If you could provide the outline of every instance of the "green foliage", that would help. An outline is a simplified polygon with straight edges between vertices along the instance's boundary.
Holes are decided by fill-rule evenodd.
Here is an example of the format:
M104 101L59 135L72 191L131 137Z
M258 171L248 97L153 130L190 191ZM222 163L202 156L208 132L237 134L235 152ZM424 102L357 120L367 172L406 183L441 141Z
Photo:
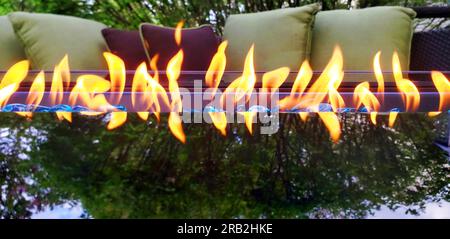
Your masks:
M70 15L92 19L102 22L110 26L127 29L136 29L141 22L148 22L168 26L175 26L178 21L185 20L187 26L197 26L203 24L212 24L216 29L218 33L221 33L227 17L231 14L254 12L270 10L285 7L295 7L317 2L322 3L322 10L339 9L348 9L354 7L361 8L386 5L417 6L429 4L430 1L420 0L362 0L358 1L352 0L345 1L331 0L213 0L97 0L0 0L0 14L6 14L12 11L22 11L52 13ZM441 0L433 0L432 2L446 2Z
M92 15L92 12L90 12L90 6L89 1L81 0L0 0L0 14L3 15L13 11L24 11L29 12L48 13L68 15L76 16L81 17L88 17Z

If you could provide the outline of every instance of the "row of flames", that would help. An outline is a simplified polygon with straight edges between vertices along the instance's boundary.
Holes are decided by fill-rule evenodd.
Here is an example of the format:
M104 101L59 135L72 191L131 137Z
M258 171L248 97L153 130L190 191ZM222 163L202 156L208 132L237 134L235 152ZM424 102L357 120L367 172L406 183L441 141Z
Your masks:
M55 105L63 103L64 93L70 90L69 105L83 104L91 110L80 113L86 115L99 115L111 111L111 117L106 129L112 130L122 125L127 120L127 112L119 111L113 106L120 103L125 88L126 72L124 61L112 53L104 52L109 72L109 80L97 75L85 74L77 77L75 85L70 89L71 77L67 55L54 67L49 95L51 104ZM343 56L340 48L336 47L328 64L316 81L312 82L313 72L307 60L303 62L296 77L289 96L278 101L279 109L290 109L294 107L307 108L317 111L318 115L329 131L333 141L337 142L340 137L341 131L337 110L346 106L338 89L344 77L343 62ZM180 115L182 111L182 101L178 83L184 56L181 48L176 55L169 61L166 70L170 100L166 89L160 84L157 66L158 56L154 57L149 65L153 73L149 73L145 62L138 66L132 80L131 98L133 107L139 105L140 112L136 113L142 120L147 121L151 111L159 122L162 107L170 107L168 125L173 135L184 144L186 140ZM377 94L373 94L368 80L359 84L354 88L353 100L356 108L364 106L370 115L371 123L376 124L377 114L384 99L384 78L380 64L380 51L374 57L373 64L375 77L377 82ZM230 83L219 99L222 106L228 101L227 97L234 97L231 102L248 101L254 89L257 79L254 66L254 46L252 46L246 57L242 75ZM392 58L393 74L397 88L402 96L406 111L413 112L418 108L420 101L419 91L412 81L403 76L398 55L394 53ZM8 70L0 83L0 107L4 107L10 98L18 89L21 82L28 76L29 62L25 60L17 63ZM205 82L212 90L212 99L215 95L225 71L227 59L225 53L228 42L224 41L220 45L210 64L205 76ZM275 93L288 77L290 70L287 66L265 73L262 77L262 91L271 94ZM450 81L440 72L432 71L432 79L440 95L439 111L429 113L430 116L438 115L448 101L448 93L450 93ZM40 71L32 83L26 100L26 104L39 105L43 99L46 81L44 71ZM227 132L227 118L225 112L209 112L213 124L224 136ZM240 112L244 117L247 129L252 133L252 126L256 112ZM72 122L72 112L56 112L58 119ZM328 103L333 107L333 112L319 112L318 108L320 103ZM175 33L175 40L180 46L182 24L178 24ZM393 127L397 114L396 112L389 112L389 127ZM16 112L21 116L32 118L32 112ZM303 112L298 114L303 121L307 120L309 113ZM107 92L113 93L106 97Z

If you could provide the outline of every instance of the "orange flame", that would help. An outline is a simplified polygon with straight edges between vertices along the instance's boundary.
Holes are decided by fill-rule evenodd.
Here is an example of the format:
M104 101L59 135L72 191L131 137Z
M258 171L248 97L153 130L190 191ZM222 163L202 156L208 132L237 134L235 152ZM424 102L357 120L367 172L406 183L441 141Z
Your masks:
M381 68L380 61L381 52L379 51L378 51L375 56L373 61L373 65L374 71L376 78L378 86L377 92L379 93L380 99L383 103L384 99L384 80L383 73Z
M337 143L340 137L341 133L341 129L338 117L337 117L336 113L332 112L318 112L318 114L321 119L327 128L330 133L330 136L333 142L336 143Z
M119 104L125 87L125 83L126 75L125 65L122 59L119 57L113 54L108 52L104 52L103 55L107 62L108 67L109 71L109 75L111 83L111 93L110 100L112 104Z
M172 101L175 97L175 100L181 100L180 98L178 82L177 82L179 78L184 57L184 53L181 49L168 63L167 68L167 72L166 72L169 82L169 90L173 96L172 97Z
M406 111L415 111L417 110L420 103L420 96L419 92L417 88L412 81L403 78L400 62L397 52L394 52L393 56L393 60L392 64L393 64L394 77L397 87L402 94L403 100L405 104Z
M239 113L242 114L244 116L245 122L246 127L251 135L253 134L253 120L257 113L258 112L243 112Z
M21 61L17 63L10 67L2 79L0 83L0 89L2 93L0 102L0 106L3 107L9 100L9 99L14 92L16 92L19 87L20 83L24 80L28 73L29 65L29 61L25 60L26 61Z
M205 76L205 81L207 86L213 89L211 97L213 97L215 94L223 76L225 70L226 64L226 58L225 51L227 47L228 43L226 40L219 45L218 49L211 62L207 72Z
M228 43L227 41L223 41L219 46L217 51L212 60L205 76L205 82L208 87L212 88L211 99L214 97L218 88L225 71L226 65L226 58L225 51L227 47ZM223 112L208 112L214 126L218 129L223 136L226 136L226 131L227 123L226 114Z
M51 86L50 93L51 104L56 105L54 104L59 104L62 102L63 98L64 89L62 75L60 69L60 64L57 64L54 69L53 77L52 78L52 82Z
M180 115L176 112L170 112L168 122L169 127L172 133L180 142L185 143L186 141L186 137L183 130Z
M26 118L32 118L33 114L32 112L24 111L22 112L14 112L18 115Z
M61 121L65 119L66 120L69 122L72 122L72 113L70 112L56 112L57 118Z
M443 112L439 111L431 111L433 112L428 112L427 116L428 115L430 117L434 117L439 115Z
M29 66L29 61L22 61L12 66L7 72L3 78L0 84L0 89L1 89L0 93L2 94L0 100L0 106L5 106L12 94L17 91L19 85L27 75ZM30 118L32 116L32 112L16 112L16 114L26 117Z
M107 62L109 73L111 83L110 84L111 95L110 96L110 101L114 104L119 104L125 87L126 73L125 64L123 60L119 57L113 54L108 52L104 52L103 55ZM109 130L116 128L122 125L126 120L127 116L127 112L111 112L111 119L107 127L108 131ZM106 100L103 94L95 96L93 102L90 103L90 108L96 108L101 110L99 111L106 111L105 107L112 107ZM101 103L104 106L100 106Z
M82 112L82 114L89 115L100 115L107 112L109 110L115 110L115 108L111 105L109 103L104 94L98 94L91 98L88 104L89 109L95 111L93 112Z
M102 114L109 110L116 110L106 99L105 95L103 94L109 90L111 85L110 82L99 76L95 75L83 75L78 77L77 82L70 94L69 99L69 105L75 105L77 101L80 101L91 110L95 112L81 112L81 114L93 116ZM114 119L115 116L112 115L111 119ZM115 121L112 125L116 125ZM113 127L112 126L107 128L109 129ZM116 127L121 126L117 125Z
M183 109L180 90L178 83L184 58L184 53L181 48L169 62L166 69L169 84L170 100L166 91L159 83L159 75L157 67L158 54L150 62L150 67L154 72L153 76L148 73L146 64L142 63L137 69L132 81L131 102L141 120L147 120L151 110L158 120L163 103L171 110L168 121L168 125L173 135L182 142L186 141L180 114ZM71 92L68 100L70 105L80 102L90 110L83 115L97 115L112 111L110 120L107 126L109 130L121 126L127 119L127 112L118 111L113 105L120 103L125 86L126 78L126 72L125 65L122 59L111 53L105 52L104 56L108 65L110 80L94 75L83 75L78 77L75 85ZM330 60L323 72L304 95L304 93L312 78L313 72L308 62L304 61L300 68L289 96L278 102L281 109L289 109L296 106L313 110L317 110L320 103L329 102L334 111L345 106L344 101L338 90L344 78L342 51L336 47ZM377 52L374 57L373 62L374 73L377 81L377 95L371 91L369 82L363 82L356 86L354 90L353 100L357 108L365 106L370 114L370 121L376 125L377 113L380 109L380 104L384 99L385 82L380 63L381 52ZM223 107L225 95L233 95L233 105L244 98L246 104L252 94L256 81L254 62L254 45L252 45L246 57L242 74L229 85L219 100ZM404 78L398 54L394 52L392 59L393 73L396 85L402 96L406 111L416 111L420 104L420 94L418 89L410 79ZM21 61L11 67L0 82L0 106L5 105L16 91L27 75L29 66L29 61ZM70 85L70 73L68 56L67 55L55 66L52 78L49 100L51 104L61 104L64 100L64 92ZM213 97L218 89L225 71L227 61L225 53L228 42L221 43L211 62L205 77L205 81L208 86L214 89ZM431 75L440 97L438 110L427 114L432 117L439 114L448 107L447 103L450 99L450 82L442 72L433 71ZM289 75L290 68L282 67L266 73L262 76L262 91L273 95L286 80ZM37 105L41 103L44 95L45 87L45 75L41 70L32 83L26 100L27 104ZM338 115L333 112L319 113L319 117L327 128L333 141L337 143L341 134L341 129ZM209 112L214 125L223 136L227 134L227 121L225 112ZM258 112L242 112L248 132L253 133L253 121ZM180 22L175 30L175 39L177 44L181 46L183 22ZM389 126L393 127L399 112L389 112ZM71 112L56 112L59 119L66 119L71 121ZM303 122L308 119L309 112L303 112L298 114ZM32 112L19 112L18 114L28 117L32 116ZM111 92L109 99L105 96L107 91Z
M370 117L371 121L375 126L377 124L376 120L377 114L377 112L370 112Z
M276 92L281 85L282 85L289 75L290 71L291 70L287 67L282 67L275 70L265 73L262 78L262 90L263 92L267 92L272 94Z
M233 104L235 104L245 97L245 102L248 101L253 90L256 82L256 77L254 65L254 45L252 45L246 57L244 64L243 74L235 80L227 87L222 96L220 100L223 107L226 101L227 97L234 94L234 99ZM251 112L240 112L244 117L247 128L251 134L252 132L253 117L257 113Z
M144 105L144 106L141 105L145 103L148 104L152 104L151 100L153 99L146 94L145 93L147 89L147 81L145 75L147 73L146 64L142 63L143 64L139 65L133 78L131 98L133 107L136 108L138 107L138 103L140 107L141 106L139 110L146 110L150 107ZM146 121L148 120L149 112L142 111L140 111L136 113L142 120Z
M353 98L354 102L356 108L358 108L362 105L364 105L368 111L369 112L375 111L375 112L379 110L380 106L380 104L378 100L375 96L370 90L369 82L362 82L355 87L354 92Z
M166 92L164 88L152 77L148 74L146 64L142 63L137 69L133 79L132 90L131 97L132 95L132 104L134 108L140 106L139 110L143 110L136 113L140 118L145 121L148 119L149 114L148 110L152 109L159 122L159 112L161 111L161 107L159 101L160 98L166 106L170 106L169 100Z
M118 127L119 127L125 123L127 118L127 112L111 112L111 118L107 126L108 131L109 130L112 130Z
M388 126L392 128L395 124L396 119L398 115L398 112L390 112L389 115L389 119Z
M310 65L308 61L304 61L301 66L295 80L289 96L282 99L279 103L281 109L290 109L299 104L302 95L310 81L313 75L313 72Z
M218 129L223 136L226 136L227 121L225 112L209 112L209 116L210 116L214 126Z
M225 51L229 42L225 41L219 45L218 49L211 62L207 72L205 76L205 81L207 86L213 89L211 93L211 97L212 99L215 95L224 73L226 65L226 58ZM214 126L218 129L223 136L226 136L226 131L227 123L226 114L223 112L208 112Z
M307 121L309 114L308 112L300 112L299 115L302 121L305 122Z
M167 75L169 82L169 88L171 96L171 112L169 118L168 124L171 131L174 136L182 142L185 143L186 138L185 137L179 114L182 110L182 106L181 97L177 81L180 75L181 69L182 64L184 56L183 50L180 50L169 62L167 66Z
M322 73L316 81L310 88L307 95L302 97L299 106L302 107L312 107L317 110L319 105L325 98L328 94L330 103L335 111L339 108L344 107L344 101L337 90L342 81L344 76L343 65L343 56L341 50L337 45L329 62ZM339 139L341 132L339 120L336 114L332 112L319 112L319 116L324 123L330 133L332 140L336 143Z
M150 68L153 72L154 71L153 79L157 82L159 82L159 74L158 70L157 63L159 59L159 54L155 54L151 60L150 63Z
M58 64L59 70L59 76L56 76L61 78L64 85L64 88L67 90L70 85L71 79L69 63L69 59L67 53Z
M243 74L231 83L226 89L223 94L221 98L221 105L224 106L226 101L226 98L234 94L234 99L233 103L239 102L242 98L246 97L246 102L248 101L251 94L254 88L256 81L256 77L254 65L254 44L252 46L247 54L244 65Z
M50 92L50 100L52 105L61 104L64 96L64 82L66 90L70 84L70 71L68 57L66 54L61 61L55 66L52 78L52 82ZM67 119L70 123L72 118L70 112L56 112L57 118L60 120Z
M153 113L159 122L159 114L161 110L161 106L160 99L165 106L169 107L170 105L166 90L159 84L157 80L150 76L150 75L146 74L146 76L148 84L148 93L149 91L152 98L151 102L153 102L153 103L150 108L152 109L154 113Z
M184 21L180 21L177 25L175 31L175 40L178 46L182 45L181 44L182 36L182 29L184 25Z
M376 125L376 119L377 113L376 113L379 109L380 108L380 104L377 98L376 97L370 90L369 82L363 82L361 83L355 87L354 92L353 98L356 108L358 108L362 105L364 105L369 113L370 113L370 118L372 123Z
M29 61L25 60L17 63L10 67L4 76L1 82L0 83L0 89L1 89L11 84L16 84L17 88L18 87L20 83L24 80L28 73L29 65Z
M242 76L238 84L236 89L235 102L238 102L242 97L246 96L248 101L249 94L250 95L251 94L254 88L254 86L256 82L256 77L254 65L254 45L252 45L246 57Z
M316 81L310 88L308 91L309 94L304 96L301 101L299 105L301 107L317 107L325 98L330 93L330 102L333 106L333 110L338 107L342 107L343 101L337 90L343 78L343 58L341 49L336 45L331 59L325 68L323 72Z
M144 62L139 65L133 78L132 87L131 100L133 106L136 110L138 106L141 107L137 110L147 111L150 106L152 103L152 97L151 97L147 94L146 93L148 85L147 78L146 79L147 70L146 63Z
M399 82L397 86L401 91L404 95L405 102L406 106L406 111L416 111L419 105L420 101L420 96L419 92L417 88L411 81L407 80L402 80L404 81Z
M335 79L332 80L334 81L331 81L328 87L329 88L328 93L329 101L332 107L333 111L335 111L336 112L338 108L342 108L345 107L345 103L342 97L338 91L338 89L343 79L344 75L343 71L339 72Z
M154 71L153 79L157 84L159 81L159 74L158 70L157 63L159 59L159 54L155 54L151 60L150 63L150 68L153 72ZM158 122L160 121L160 112L158 111L156 111L152 114L154 114ZM144 117L143 119L148 117L148 114L146 114L147 116L140 116L141 118Z
M40 71L33 82L30 88L29 93L26 100L26 104L31 105L39 105L41 102L44 95L45 87L45 75L43 71ZM30 118L32 117L32 112L17 112L19 115Z
M444 107L446 107L447 102L450 100L450 82L445 76L445 75L440 72L434 71L432 71L431 75L434 84L439 93L440 97L439 106L439 111L442 111Z
M384 102L384 90L385 92L384 78L380 63L381 51L378 51L375 56L373 62L373 66L375 75L377 82L378 87L377 88L378 95L380 99L381 102ZM368 98L369 102L366 102L370 104L368 105L365 104L361 101L366 107L376 111L378 111L379 105L377 98L372 94L367 85L366 89L369 90ZM376 124L376 120L377 112L370 112L370 117L371 121L375 126Z
M15 91L16 85L16 83L13 83L0 89L0 105L2 106L6 105L6 104L10 97Z
M336 112L338 108L342 108L345 107L345 103L342 97L338 91L333 87L332 86L329 90L329 100L331 105L334 112Z
M137 112L136 112L139 118L143 120L143 121L147 121L149 117L150 112L149 114L149 112L139 111Z

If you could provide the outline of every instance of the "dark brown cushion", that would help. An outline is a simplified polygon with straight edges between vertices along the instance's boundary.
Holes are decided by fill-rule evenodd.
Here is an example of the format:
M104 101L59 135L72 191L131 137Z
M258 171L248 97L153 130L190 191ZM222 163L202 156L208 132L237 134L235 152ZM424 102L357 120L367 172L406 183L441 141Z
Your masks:
M187 71L206 71L217 49L219 42L211 26L206 25L196 28L182 29L182 37L181 46L178 46L175 40L175 29L173 28L162 27L146 23L140 25L142 41L147 51L149 60L155 55L159 53L159 59L157 64L158 70L165 70L170 59L182 48L184 52L184 59L182 67L182 70Z
M423 32L418 32L413 35L411 52L410 69L412 71L429 71L433 70L444 71L448 71L450 68L450 29L440 29ZM410 74L410 78L414 80L431 80L429 73L423 74Z
M110 28L102 29L103 36L107 43L110 52L118 56L124 60L125 64L127 70L134 70L143 62L147 62L147 56L146 58L145 48L143 47L139 32L138 30L132 31L122 30Z

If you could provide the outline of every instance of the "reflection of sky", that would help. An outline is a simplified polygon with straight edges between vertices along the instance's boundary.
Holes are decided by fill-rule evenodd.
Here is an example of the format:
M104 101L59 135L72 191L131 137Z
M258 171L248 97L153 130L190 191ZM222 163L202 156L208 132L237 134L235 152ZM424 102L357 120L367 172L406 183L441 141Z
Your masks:
M418 215L405 214L405 212L408 208L404 207L400 207L395 211L393 211L384 206L373 215L368 218L372 218L384 219L407 218L405 219L411 218L444 219L450 219L450 202L444 202L438 203L430 203L426 204L426 207L424 211Z
M426 204L426 209L418 215L413 215L404 213L408 209L405 207L401 207L394 211L393 211L388 208L383 206L380 210L376 211L373 216L369 216L368 218L375 219L390 219L401 218L412 219L417 218L440 219L450 219L450 202L443 202L439 203L430 203ZM52 209L48 208L44 211L36 214L31 218L38 219L74 219L79 218L83 214L83 210L80 204L74 206L67 204L57 206Z
M34 219L75 219L80 218L80 217L83 213L83 209L79 203L74 206L67 203L66 204L55 206L52 210L51 208L47 208L43 211L35 214L31 217Z

